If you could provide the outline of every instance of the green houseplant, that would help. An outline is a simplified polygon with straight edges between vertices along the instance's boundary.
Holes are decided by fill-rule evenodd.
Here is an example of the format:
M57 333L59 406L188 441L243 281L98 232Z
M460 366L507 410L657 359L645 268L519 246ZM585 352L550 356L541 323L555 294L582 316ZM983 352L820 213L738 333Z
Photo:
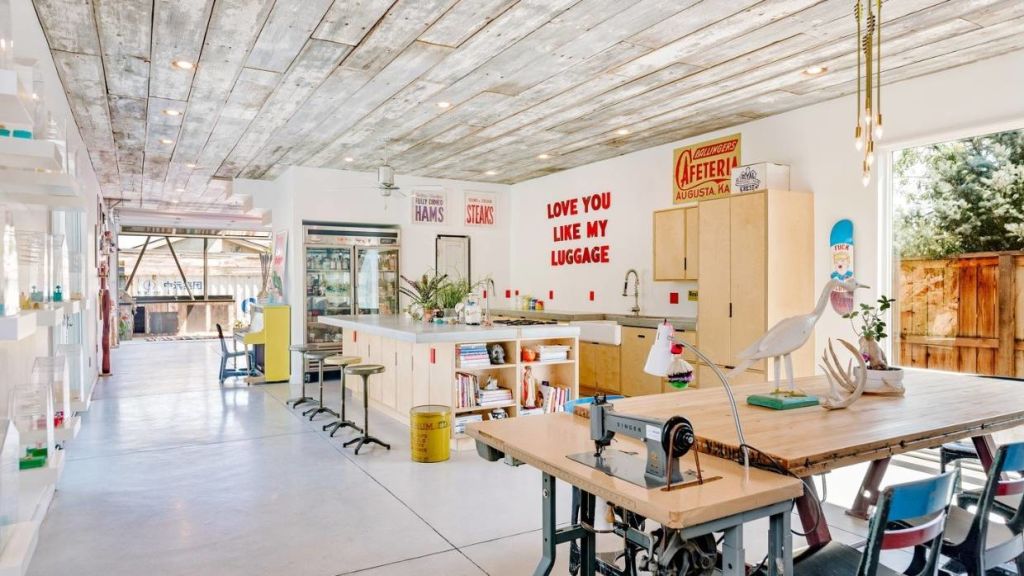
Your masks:
M900 368L890 366L887 358L880 344L887 336L887 325L884 318L885 312L891 308L895 300L882 295L875 304L861 304L860 308L842 316L850 320L852 327L859 337L859 350L864 359L867 366L867 381L866 388L868 392L875 386L882 385L897 386L901 384L903 372Z
M410 303L406 310L412 317L417 319L421 318L428 322L432 320L436 308L438 308L437 298L439 290L445 283L448 275L424 274L418 280L412 280L405 276L400 276L403 284L399 288L400 293L409 298Z

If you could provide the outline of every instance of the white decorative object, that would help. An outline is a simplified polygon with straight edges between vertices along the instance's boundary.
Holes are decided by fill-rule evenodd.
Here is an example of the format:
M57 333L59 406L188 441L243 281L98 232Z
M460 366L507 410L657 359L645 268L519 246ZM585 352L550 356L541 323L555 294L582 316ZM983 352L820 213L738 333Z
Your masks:
M858 288L867 288L851 279L847 281L831 280L826 284L819 297L816 307L811 313L787 318L778 322L762 337L738 355L740 361L738 366L727 374L731 378L742 373L759 360L770 358L774 360L774 393L780 392L780 365L785 360L788 383L788 394L797 395L794 384L791 354L805 344L813 332L814 327L828 306L830 295L833 290L840 287L852 292Z
M732 169L732 194L738 194L766 190L790 190L790 166L771 163L756 163L740 166Z
M867 375L864 393L869 394L892 396L903 396L905 392L903 381L904 370L897 368L892 368L884 370L866 368Z
M857 348L847 341L840 339L839 342L858 360L859 370L854 370L852 364L853 360L849 361L845 370L841 366L830 339L827 351L823 353L821 366L830 385L830 392L827 398L820 398L819 403L828 410L841 409L852 405L865 391L866 379L863 375L866 367L862 356Z

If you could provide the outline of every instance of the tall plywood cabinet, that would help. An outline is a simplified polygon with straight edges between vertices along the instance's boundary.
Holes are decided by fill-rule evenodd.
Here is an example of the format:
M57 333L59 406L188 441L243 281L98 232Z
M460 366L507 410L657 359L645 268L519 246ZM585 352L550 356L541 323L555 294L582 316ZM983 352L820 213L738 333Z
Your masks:
M696 206L655 211L653 217L654 280L659 281L684 280L694 280L698 278L699 255L699 222L698 209Z
M802 192L771 190L734 195L701 202L699 210L699 285L698 318L701 350L723 368L736 366L739 353L763 335L767 329L783 318L809 312L815 304L813 289L813 195ZM813 339L793 355L794 373L798 376L813 374ZM769 367L762 360L751 368L753 378L762 379Z

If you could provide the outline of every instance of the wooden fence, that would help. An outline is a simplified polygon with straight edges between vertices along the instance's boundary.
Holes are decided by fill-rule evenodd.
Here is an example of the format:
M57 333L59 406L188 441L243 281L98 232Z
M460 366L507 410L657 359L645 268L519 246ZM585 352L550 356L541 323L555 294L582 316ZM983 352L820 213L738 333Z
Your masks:
M899 269L897 304L898 312L898 357L894 362L900 365L963 372L1024 378L1024 252L966 254L958 258L939 260L902 260Z

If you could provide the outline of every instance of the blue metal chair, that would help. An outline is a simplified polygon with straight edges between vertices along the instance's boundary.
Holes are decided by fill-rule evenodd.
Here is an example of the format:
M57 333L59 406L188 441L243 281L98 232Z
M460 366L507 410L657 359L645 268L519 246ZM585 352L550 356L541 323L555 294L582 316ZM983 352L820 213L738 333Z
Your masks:
M1024 490L1024 442L1004 445L998 449L986 483L981 492L974 498L961 498L961 507L972 503L977 506L974 514L959 506L951 508L941 553L954 560L945 569L957 572L965 572L972 576L983 576L987 571L1009 562L1015 563L1018 574L1024 574L1024 540L1021 535L1024 530L1024 514L1019 503ZM1005 523L992 521L993 514L1002 516L1006 519ZM1012 507L1005 504L1014 500L1018 503ZM1009 473L1016 473L1015 478L1009 478Z
M902 574L910 576L931 576L937 574L944 528L956 481L957 472L953 471L923 480L888 487L883 491L869 526L868 540L863 552L835 540L821 547L808 550L795 559L794 572L797 576L896 576L902 573L880 564L880 555L883 550L914 548L915 553L911 564Z
M244 376L249 376L253 360L245 350L238 350L234 345L232 350L228 348L222 327L219 323L216 326L221 348L221 353L219 373L219 379L222 384L227 377ZM241 357L246 357L247 365L244 370L238 367L237 359ZM230 359L233 364L233 368L229 370L227 364Z

